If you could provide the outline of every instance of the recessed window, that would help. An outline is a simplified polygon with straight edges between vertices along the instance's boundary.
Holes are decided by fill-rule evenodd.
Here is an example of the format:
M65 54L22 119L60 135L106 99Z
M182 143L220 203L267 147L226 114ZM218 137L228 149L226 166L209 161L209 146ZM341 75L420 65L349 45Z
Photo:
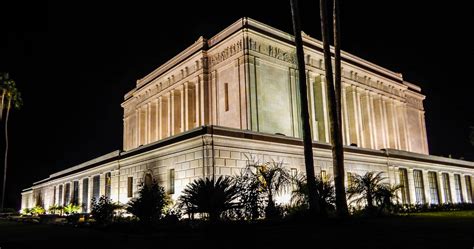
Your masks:
M229 111L229 102L228 87L228 83L225 83L224 85L225 101L225 110L226 112Z
M438 183L437 176L436 172L428 172L428 179L430 191L430 198L431 204L435 204L436 205L440 204L439 200Z
M467 175L465 177L467 192L467 198L468 202L472 203L474 198L474 195L472 187L472 180L471 176Z
M455 174L454 176L455 184L455 188L457 200L458 203L462 203L463 202L463 198L461 184L461 178L459 174Z
M105 195L106 197L110 197L111 191L111 173L109 172L105 174Z
M132 196L133 198L133 177L128 177L127 182L127 197L131 198Z
M443 190L445 198L445 203L452 203L452 199L450 186L450 182L448 173L444 173L442 174L443 184Z
M90 179L86 178L84 180L83 178L82 189L82 211L84 212L88 212L89 192L89 180Z
M407 174L407 170L402 168L400 169L399 170L399 175L401 187L402 201L403 204L408 204L410 203L409 190L408 179Z
M97 202L100 196L100 176L98 175L93 177L93 185L92 198L94 198Z
M321 170L320 174L321 172L321 175L320 176L322 181L326 182L327 180L327 174L326 170Z
M414 170L413 172L414 176L415 194L417 204L423 204L425 203L424 186L422 176L422 171L418 170Z
M170 169L169 172L169 194L174 194L175 190L175 171L174 169Z
M78 181L74 181L73 184L73 189L72 200L72 204L77 205L79 204L79 183Z
M61 185L59 186L58 197L58 205L61 206L63 205L63 185Z
M65 189L64 193L65 191L64 198L64 205L68 205L70 202L70 183L68 183L65 185Z

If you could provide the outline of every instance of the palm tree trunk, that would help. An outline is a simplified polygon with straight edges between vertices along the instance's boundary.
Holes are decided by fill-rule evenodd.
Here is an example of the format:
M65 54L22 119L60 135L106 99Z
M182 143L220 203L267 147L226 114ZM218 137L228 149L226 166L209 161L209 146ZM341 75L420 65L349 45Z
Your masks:
M6 144L5 148L4 167L3 183L2 194L1 206L0 209L3 210L4 206L5 195L6 191L6 183L7 169L7 165L8 145L8 123L9 113L11 105L11 99L8 100L8 101L6 113L5 126L5 140Z
M328 91L329 119L330 126L332 155L333 161L333 170L335 186L336 200L336 210L338 215L343 217L348 215L347 207L347 203L345 195L344 180L343 148L342 143L342 135L340 127L340 113L337 100L336 91L333 82L332 62L329 41L329 20L327 14L327 0L320 0L320 7L321 25L324 54L325 78ZM339 73L339 84L338 88L340 89L340 70ZM340 62L340 54L339 56L339 64Z
M298 5L298 0L290 0L292 18L296 49L299 78L300 107L300 114L302 123L304 152L306 172L307 181L309 196L309 206L311 215L319 215L320 211L318 200L318 195L316 187L312 146L312 140L309 119L306 78L305 71L305 66L303 46L301 35L301 30Z
M2 89L2 93L0 105L0 120L2 120L3 114L4 99L6 94L6 89Z
M335 91L335 101L337 117L337 124L336 128L337 138L334 143L333 153L337 153L335 157L337 166L333 168L337 171L337 180L335 180L336 204L337 215L343 217L348 215L348 209L345 191L344 182L345 171L344 173L344 157L342 136L341 99L341 46L340 37L339 6L339 0L333 0L333 24L335 59L335 81L334 85Z

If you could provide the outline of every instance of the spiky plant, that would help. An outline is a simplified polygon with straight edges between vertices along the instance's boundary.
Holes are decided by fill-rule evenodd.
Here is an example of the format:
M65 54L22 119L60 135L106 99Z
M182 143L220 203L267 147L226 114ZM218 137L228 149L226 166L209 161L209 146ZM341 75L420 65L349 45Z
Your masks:
M199 213L208 215L210 221L214 222L220 219L223 212L236 208L238 204L237 200L239 196L239 188L234 184L234 180L230 177L226 176L221 176L216 179L212 178L203 178L197 179L190 183L185 189L179 199L179 207L185 210L185 212L191 215Z

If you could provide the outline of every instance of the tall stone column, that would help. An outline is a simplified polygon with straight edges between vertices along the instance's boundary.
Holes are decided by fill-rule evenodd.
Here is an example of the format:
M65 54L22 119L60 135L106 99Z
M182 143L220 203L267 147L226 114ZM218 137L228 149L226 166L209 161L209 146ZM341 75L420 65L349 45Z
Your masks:
M344 124L342 128L343 128L343 138L345 138L345 144L348 145L353 141L351 141L350 132L350 125L348 115L348 108L347 99L346 86L343 82L342 84L341 91L342 91L341 95L342 109L342 115L341 119L343 119L343 124Z
M316 119L315 105L314 86L314 75L308 70L307 69L308 81L308 88L309 86L308 93L308 98L310 102L310 118L311 122L310 122L312 129L312 137L314 141L319 141L318 125L318 121Z
M171 121L170 128L170 136L173 136L175 133L175 115L176 117L175 110L175 97L174 90L171 90L170 93L170 123Z
M371 127L371 132L373 140L373 149L379 149L380 144L378 141L378 129L377 120L375 116L374 97L375 94L372 92L368 92L369 104L369 112L372 126Z
M159 97L154 100L155 108L155 135L154 140L157 141L160 139L161 133L161 114L161 106L159 101Z
M397 112L398 101L392 100L392 111L394 126L394 132L396 140L397 149L402 150L401 140L400 135L400 130L398 122L398 110Z
M194 104L195 112L195 127L202 125L200 117L201 117L201 111L200 98L201 100L200 91L200 85L199 78L198 76L198 81L196 82L194 87L195 95L195 106Z
M185 82L184 85L184 124L184 131L191 129L192 124L190 124L189 109L189 82Z
M387 148L391 148L390 143L390 136L389 131L387 114L386 107L386 101L384 96L382 95L379 97L381 98L381 102L382 120L382 124L385 143L385 147Z
M185 96L184 96L186 92L183 85L179 87L180 99L180 127L179 131L182 132L185 130L185 109L187 109L185 106Z
M362 112L360 91L358 90L361 88L355 88L356 101L356 105L357 115L356 115L358 123L358 130L359 136L360 146L364 148L368 148L370 145L366 143L365 138L364 129L363 127L367 125L364 121L363 119Z
M325 81L325 77L322 77L322 75L320 75L321 79L321 84L322 98L323 108L324 122L325 142L328 143L329 143L330 139L329 130L328 103L327 104L328 99L327 90ZM344 112L343 107L341 107L342 111L341 113L343 114ZM342 129L344 129L344 121L342 124Z

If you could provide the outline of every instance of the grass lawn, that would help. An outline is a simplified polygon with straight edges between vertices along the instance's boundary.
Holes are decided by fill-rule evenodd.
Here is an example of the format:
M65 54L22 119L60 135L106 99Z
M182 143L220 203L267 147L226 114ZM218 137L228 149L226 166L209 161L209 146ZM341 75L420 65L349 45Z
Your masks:
M474 245L474 211L457 211L455 212L421 213L397 217L373 218L369 219L359 218L344 220L333 220L321 221L311 224L304 222L259 223L255 224L231 224L203 225L198 227L180 226L159 229L147 234L117 229L108 230L89 228L79 228L68 226L33 224L26 224L0 220L0 245L1 249L18 248L94 248L99 247L107 249L130 248L286 248L294 249L299 248L306 248L306 243L309 239L311 244L309 248L453 248L467 248L472 249Z

